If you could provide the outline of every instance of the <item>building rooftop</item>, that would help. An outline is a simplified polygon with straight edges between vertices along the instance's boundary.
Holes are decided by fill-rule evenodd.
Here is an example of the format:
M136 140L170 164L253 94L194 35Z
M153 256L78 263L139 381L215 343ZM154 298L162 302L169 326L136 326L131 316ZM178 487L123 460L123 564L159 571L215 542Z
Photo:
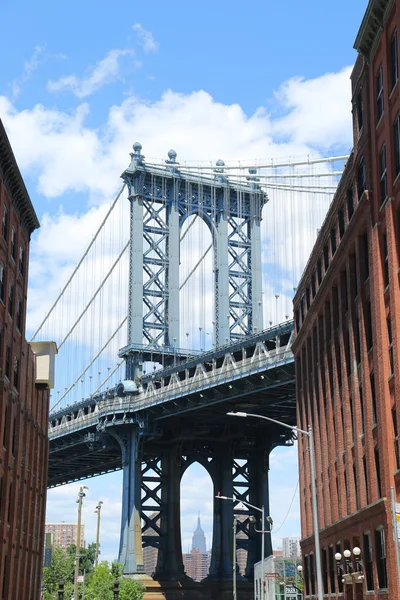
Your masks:
M382 30L386 15L392 3L392 0L370 0L353 47L359 52L365 56L367 60L371 57L375 48L379 35Z
M7 135L7 134L0 118L0 174L11 197L14 205L19 215L20 221L25 228L29 235L40 226L40 225L18 166Z

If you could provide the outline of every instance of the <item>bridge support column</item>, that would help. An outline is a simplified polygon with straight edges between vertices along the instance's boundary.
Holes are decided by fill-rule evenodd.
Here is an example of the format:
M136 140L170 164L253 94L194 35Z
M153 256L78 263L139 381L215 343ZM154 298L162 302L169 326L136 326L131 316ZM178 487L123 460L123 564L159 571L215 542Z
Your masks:
M218 500L216 497L219 491L223 496L232 497L233 491L232 468L232 451L230 447L222 446L218 449L218 454L215 458L217 473L216 479L214 482L214 509L213 532L212 553L209 574L209 579L214 580L232 580L233 532L233 502L225 500Z
M122 452L123 476L122 515L121 520L121 533L119 555L118 561L125 566L124 573L129 574L144 573L140 514L141 502L141 464L138 451L139 441L138 429L134 427L130 429L126 427L123 432L114 434L121 446Z
M228 232L228 214L227 199L225 195L220 200L221 204L219 208L217 219L217 231L215 235L215 248L214 252L215 270L215 324L216 329L214 333L217 347L225 345L230 341L229 306L229 262L228 241L229 237Z
M249 495L249 502L255 506L259 507L264 506L265 517L269 516L269 484L268 480L269 460L270 446L266 444L265 440L259 440L249 464L249 476L250 480ZM261 535L256 533L254 539L254 543L249 545L246 568L245 577L252 579L254 572L254 564L261 560ZM267 533L264 541L265 557L272 555L272 545L271 534ZM267 524L265 522L260 528L257 524L257 529L268 529ZM255 514L259 523L260 514Z
M161 535L156 574L156 578L162 580L171 580L178 581L184 577L184 568L182 554L181 538L180 515L180 484L181 480L180 465L181 454L180 445L176 444L172 444L167 447L163 453L162 462L162 482L161 497L163 508L160 517L160 525Z

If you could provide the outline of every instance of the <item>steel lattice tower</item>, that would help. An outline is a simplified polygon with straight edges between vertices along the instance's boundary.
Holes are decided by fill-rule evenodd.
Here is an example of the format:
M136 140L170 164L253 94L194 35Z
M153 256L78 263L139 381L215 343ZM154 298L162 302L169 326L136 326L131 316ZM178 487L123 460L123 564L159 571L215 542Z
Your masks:
M128 187L131 206L130 217L130 252L128 330L128 345L120 352L127 362L127 379L133 379L140 373L142 361L162 352L166 360L181 353L179 310L179 259L180 231L185 221L193 215L199 216L210 230L213 244L214 300L214 336L216 348L262 330L262 282L260 225L262 209L268 198L257 183L256 171L251 168L245 184L231 184L224 172L224 161L217 161L214 178L184 173L179 168L174 150L169 151L165 167L147 165L141 152L142 146L135 142L129 168L121 175Z

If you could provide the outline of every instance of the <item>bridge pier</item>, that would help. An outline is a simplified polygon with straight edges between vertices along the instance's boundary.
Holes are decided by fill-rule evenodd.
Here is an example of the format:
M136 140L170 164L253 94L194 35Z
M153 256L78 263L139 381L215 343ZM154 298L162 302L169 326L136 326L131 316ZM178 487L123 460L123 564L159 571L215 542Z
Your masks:
M161 532L158 558L155 577L162 580L173 580L178 581L185 577L182 553L181 537L180 514L180 482L181 446L177 442L167 446L161 456L162 476L161 499L163 509L160 514L160 528Z
M222 444L215 449L214 462L216 470L216 475L214 481L214 508L213 531L212 552L211 561L208 579L221 581L232 579L233 524L233 502L216 499L219 492L222 496L232 497L233 493L232 467L233 459L232 447Z
M121 447L122 454L123 476L123 483L121 529L121 533L119 555L118 561L125 566L124 573L131 575L140 573L144 573L141 527L141 462L139 454L139 440L138 427L125 426L122 431L116 431L111 433L118 441Z

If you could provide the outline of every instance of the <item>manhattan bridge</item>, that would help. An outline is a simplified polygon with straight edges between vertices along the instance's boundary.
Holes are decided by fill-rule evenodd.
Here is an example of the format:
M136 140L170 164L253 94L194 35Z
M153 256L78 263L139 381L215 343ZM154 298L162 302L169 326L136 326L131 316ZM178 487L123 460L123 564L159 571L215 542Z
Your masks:
M290 349L293 333L291 299L336 188L346 157L311 157L289 161L180 163L172 149L164 161L145 160L140 143L133 146L130 165L122 174L123 186L111 204L94 211L97 229L78 264L69 270L67 281L34 334L32 340L55 340L59 350L49 424L50 451L49 488L123 469L122 514L119 559L125 566L125 573L143 580L149 591L161 590L167 599L228 598L232 593L233 513L240 513L236 545L247 553L247 569L238 584L238 599L252 599L253 565L261 559L261 537L249 518L256 515L240 501L269 509L268 458L274 447L293 445L293 432L255 419L231 419L229 411L249 411L296 424L294 359ZM197 461L211 476L214 493L236 498L236 502L214 500L211 564L207 580L195 584L184 574L180 524L180 483L185 470ZM153 581L144 574L143 547L152 546L159 551ZM272 554L271 535L265 535L265 556Z

